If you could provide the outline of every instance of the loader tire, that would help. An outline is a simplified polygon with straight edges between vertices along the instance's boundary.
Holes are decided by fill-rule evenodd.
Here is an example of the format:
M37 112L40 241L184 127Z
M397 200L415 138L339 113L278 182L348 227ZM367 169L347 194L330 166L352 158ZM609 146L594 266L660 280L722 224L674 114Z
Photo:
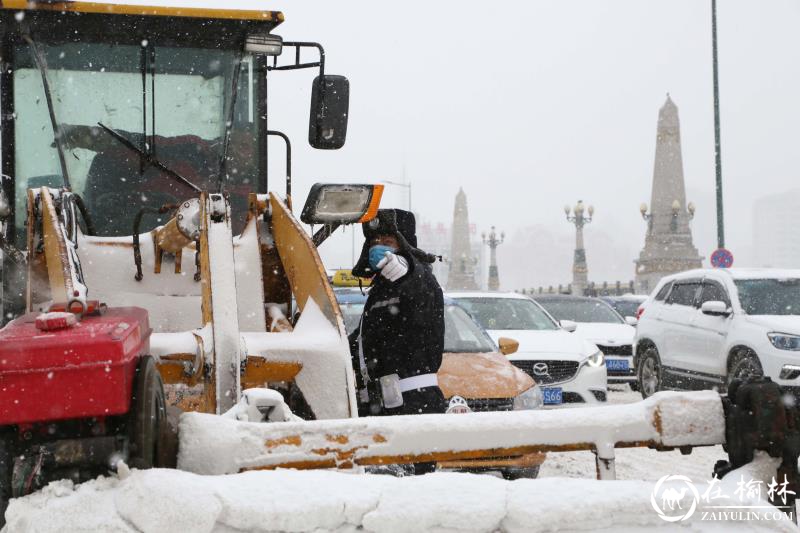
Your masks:
M143 356L140 361L137 368L133 388L131 407L128 420L130 453L129 458L129 466L141 469L156 467L165 467L174 462L174 458L168 457L170 451L165 396L161 377L154 360L151 356Z

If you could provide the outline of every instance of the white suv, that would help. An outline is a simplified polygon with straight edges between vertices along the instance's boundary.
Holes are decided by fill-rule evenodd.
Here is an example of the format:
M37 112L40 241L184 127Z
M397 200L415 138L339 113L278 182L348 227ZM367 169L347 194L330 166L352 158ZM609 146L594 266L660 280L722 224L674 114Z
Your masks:
M662 389L718 389L724 391L732 379L764 374L786 389L800 388L800 270L750 269L699 269L665 277L641 306L635 341L636 366L642 395L647 397Z

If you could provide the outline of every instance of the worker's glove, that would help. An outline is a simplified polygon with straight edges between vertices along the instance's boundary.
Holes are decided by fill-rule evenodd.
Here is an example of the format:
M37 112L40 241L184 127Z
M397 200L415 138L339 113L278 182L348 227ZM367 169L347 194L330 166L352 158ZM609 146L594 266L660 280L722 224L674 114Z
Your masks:
M380 274L389 280L393 282L399 279L408 273L409 269L407 260L403 257L388 251L385 254L383 259L376 264L377 268L380 269Z

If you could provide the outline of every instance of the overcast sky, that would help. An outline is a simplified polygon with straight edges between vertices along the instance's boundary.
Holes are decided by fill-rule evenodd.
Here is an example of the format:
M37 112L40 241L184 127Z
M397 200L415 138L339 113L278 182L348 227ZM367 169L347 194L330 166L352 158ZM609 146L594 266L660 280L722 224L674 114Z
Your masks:
M715 246L714 163L710 0L574 0L483 2L456 0L386 2L309 0L305 1L241 2L283 11L286 21L275 32L290 40L316 40L326 46L328 73L345 74L352 82L347 146L338 151L315 151L306 143L310 72L277 73L270 84L271 127L287 132L294 140L295 203L301 205L311 184L317 181L371 182L408 179L412 184L414 211L425 220L450 222L457 188L467 192L471 219L482 229L494 224L509 233L509 241L500 248L500 272L514 273L503 285L568 282L572 256L572 233L563 216L563 205L581 199L596 206L596 217L585 235L591 280L632 279L634 260L643 243L645 225L638 212L639 203L650 200L657 115L668 91L679 108L688 200L696 203L695 244L707 258ZM727 244L741 262L748 262L752 245L752 202L757 197L797 188L800 73L800 4L792 0L719 0L718 8L722 144ZM350 264L350 234L323 245L322 255L329 267ZM383 206L407 206L406 189L389 186ZM524 241L550 242L546 250L525 253ZM273 177L282 174L281 157L273 157ZM185 2L214 4L206 0Z

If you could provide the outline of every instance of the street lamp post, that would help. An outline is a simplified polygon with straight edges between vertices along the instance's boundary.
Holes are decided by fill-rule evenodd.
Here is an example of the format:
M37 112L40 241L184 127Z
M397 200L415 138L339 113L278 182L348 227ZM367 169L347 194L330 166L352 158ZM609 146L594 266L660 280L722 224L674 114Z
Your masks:
M576 229L576 242L574 254L572 290L573 295L583 296L588 284L588 270L584 245L583 232L583 227L592 221L594 210L593 206L589 206L585 210L583 202L580 199L575 206L571 208L567 204L564 208L567 221L575 225Z
M488 289L494 291L499 290L499 276L496 257L496 248L504 242L504 232L501 232L498 239L494 226L492 226L488 237L485 232L482 235L483 244L488 245L490 249L490 259L488 285Z
M714 116L715 146L716 188L717 228L717 241L718 248L725 248L723 205L722 186L721 153L720 125L719 94L718 58L717 39L716 0L711 0L712 16L712 45Z
M412 195L411 182L397 182L389 180L382 180L381 183L388 184L406 188L407 189L408 211L411 212L412 210Z

